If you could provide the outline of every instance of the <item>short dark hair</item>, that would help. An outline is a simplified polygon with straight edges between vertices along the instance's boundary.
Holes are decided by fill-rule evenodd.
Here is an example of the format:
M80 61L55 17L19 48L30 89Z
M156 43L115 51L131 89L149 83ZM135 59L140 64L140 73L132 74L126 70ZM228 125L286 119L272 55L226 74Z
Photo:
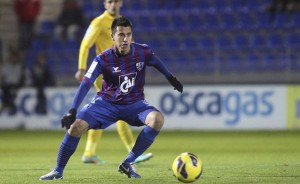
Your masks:
M113 35L116 31L117 26L129 27L132 28L132 24L130 20L127 18L123 16L122 16L115 18L113 22L112 21L111 30Z

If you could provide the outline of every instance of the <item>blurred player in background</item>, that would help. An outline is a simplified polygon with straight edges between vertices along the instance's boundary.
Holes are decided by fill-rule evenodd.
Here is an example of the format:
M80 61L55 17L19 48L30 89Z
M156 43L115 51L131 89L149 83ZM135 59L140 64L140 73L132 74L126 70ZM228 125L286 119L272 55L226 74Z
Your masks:
M96 49L96 54L99 54L106 49L112 47L113 43L111 36L111 30L110 28L113 21L116 17L119 17L120 9L123 4L123 0L104 0L104 6L106 10L104 13L97 17L93 20L88 28L84 37L81 43L79 57L78 70L76 74L75 73L75 77L80 83L86 71L86 68L89 50L95 43ZM91 163L102 164L105 162L97 158L96 153L96 149L102 135L103 130L94 130L92 129L88 131L88 136L86 145L84 153L82 157L82 162L87 163ZM125 145L129 153L134 145L134 139L133 134L131 130L125 122L121 120L117 122L117 130L122 141ZM152 157L152 153L148 153L140 156L135 162L137 163L148 160ZM100 91L102 86L102 77L101 75L95 80L94 85L97 91Z
M136 171L134 164L135 160L149 148L159 133L164 123L164 118L161 112L144 100L144 89L146 67L151 66L155 68L162 73L176 90L182 93L183 87L181 83L172 75L161 61L146 44L132 43L132 23L126 18L121 16L115 19L112 23L111 28L114 45L112 48L106 50L95 57L88 71L85 75L76 93L71 107L67 114L61 119L62 126L68 129L60 146L57 158L57 164L54 170L47 174L40 177L40 180L44 180L63 179L63 171L68 161L75 151L80 140L81 135L89 129L104 129L115 123L120 119L122 119L132 126L145 126L141 131L134 146L127 156L118 167L119 172L126 174L130 178L142 178ZM99 75L103 75L103 84L102 91L99 91L91 102L84 106L77 114L77 109L81 103L96 79Z

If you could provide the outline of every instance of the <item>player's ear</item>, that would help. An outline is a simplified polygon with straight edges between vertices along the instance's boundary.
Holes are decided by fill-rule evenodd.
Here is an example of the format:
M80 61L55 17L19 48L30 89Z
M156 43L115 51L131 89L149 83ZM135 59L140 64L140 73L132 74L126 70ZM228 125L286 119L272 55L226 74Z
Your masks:
M113 37L113 34L111 34L111 37L113 41L115 41Z

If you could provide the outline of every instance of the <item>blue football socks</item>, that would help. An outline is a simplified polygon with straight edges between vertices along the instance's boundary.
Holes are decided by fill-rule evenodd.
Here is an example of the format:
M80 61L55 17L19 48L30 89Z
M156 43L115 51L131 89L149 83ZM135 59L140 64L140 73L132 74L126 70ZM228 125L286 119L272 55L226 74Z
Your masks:
M67 132L61 144L58 154L57 160L57 164L55 168L55 170L61 174L62 176L63 172L63 171L68 161L71 156L75 151L79 142L80 138L74 137L68 134L68 132Z
M137 157L138 157L142 154L148 149L155 139L159 132L148 126L146 126L140 133L133 148L128 155L124 161L130 163L135 161Z

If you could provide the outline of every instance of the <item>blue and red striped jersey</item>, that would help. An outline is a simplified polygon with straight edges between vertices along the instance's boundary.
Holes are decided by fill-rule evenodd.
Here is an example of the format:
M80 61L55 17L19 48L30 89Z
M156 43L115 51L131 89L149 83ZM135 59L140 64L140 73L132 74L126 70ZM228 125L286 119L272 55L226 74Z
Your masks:
M98 76L102 74L103 76L103 81L102 90L97 93L98 96L102 97L102 99L118 104L128 104L133 103L139 100L144 100L144 89L146 69L147 66L152 66L162 73L165 77L169 77L171 74L162 62L146 44L131 43L130 47L131 49L129 53L125 55L120 55L116 52L114 47L106 50L97 56L92 63L81 84L74 99L72 107L77 108L80 104L83 98L86 94L90 87Z

